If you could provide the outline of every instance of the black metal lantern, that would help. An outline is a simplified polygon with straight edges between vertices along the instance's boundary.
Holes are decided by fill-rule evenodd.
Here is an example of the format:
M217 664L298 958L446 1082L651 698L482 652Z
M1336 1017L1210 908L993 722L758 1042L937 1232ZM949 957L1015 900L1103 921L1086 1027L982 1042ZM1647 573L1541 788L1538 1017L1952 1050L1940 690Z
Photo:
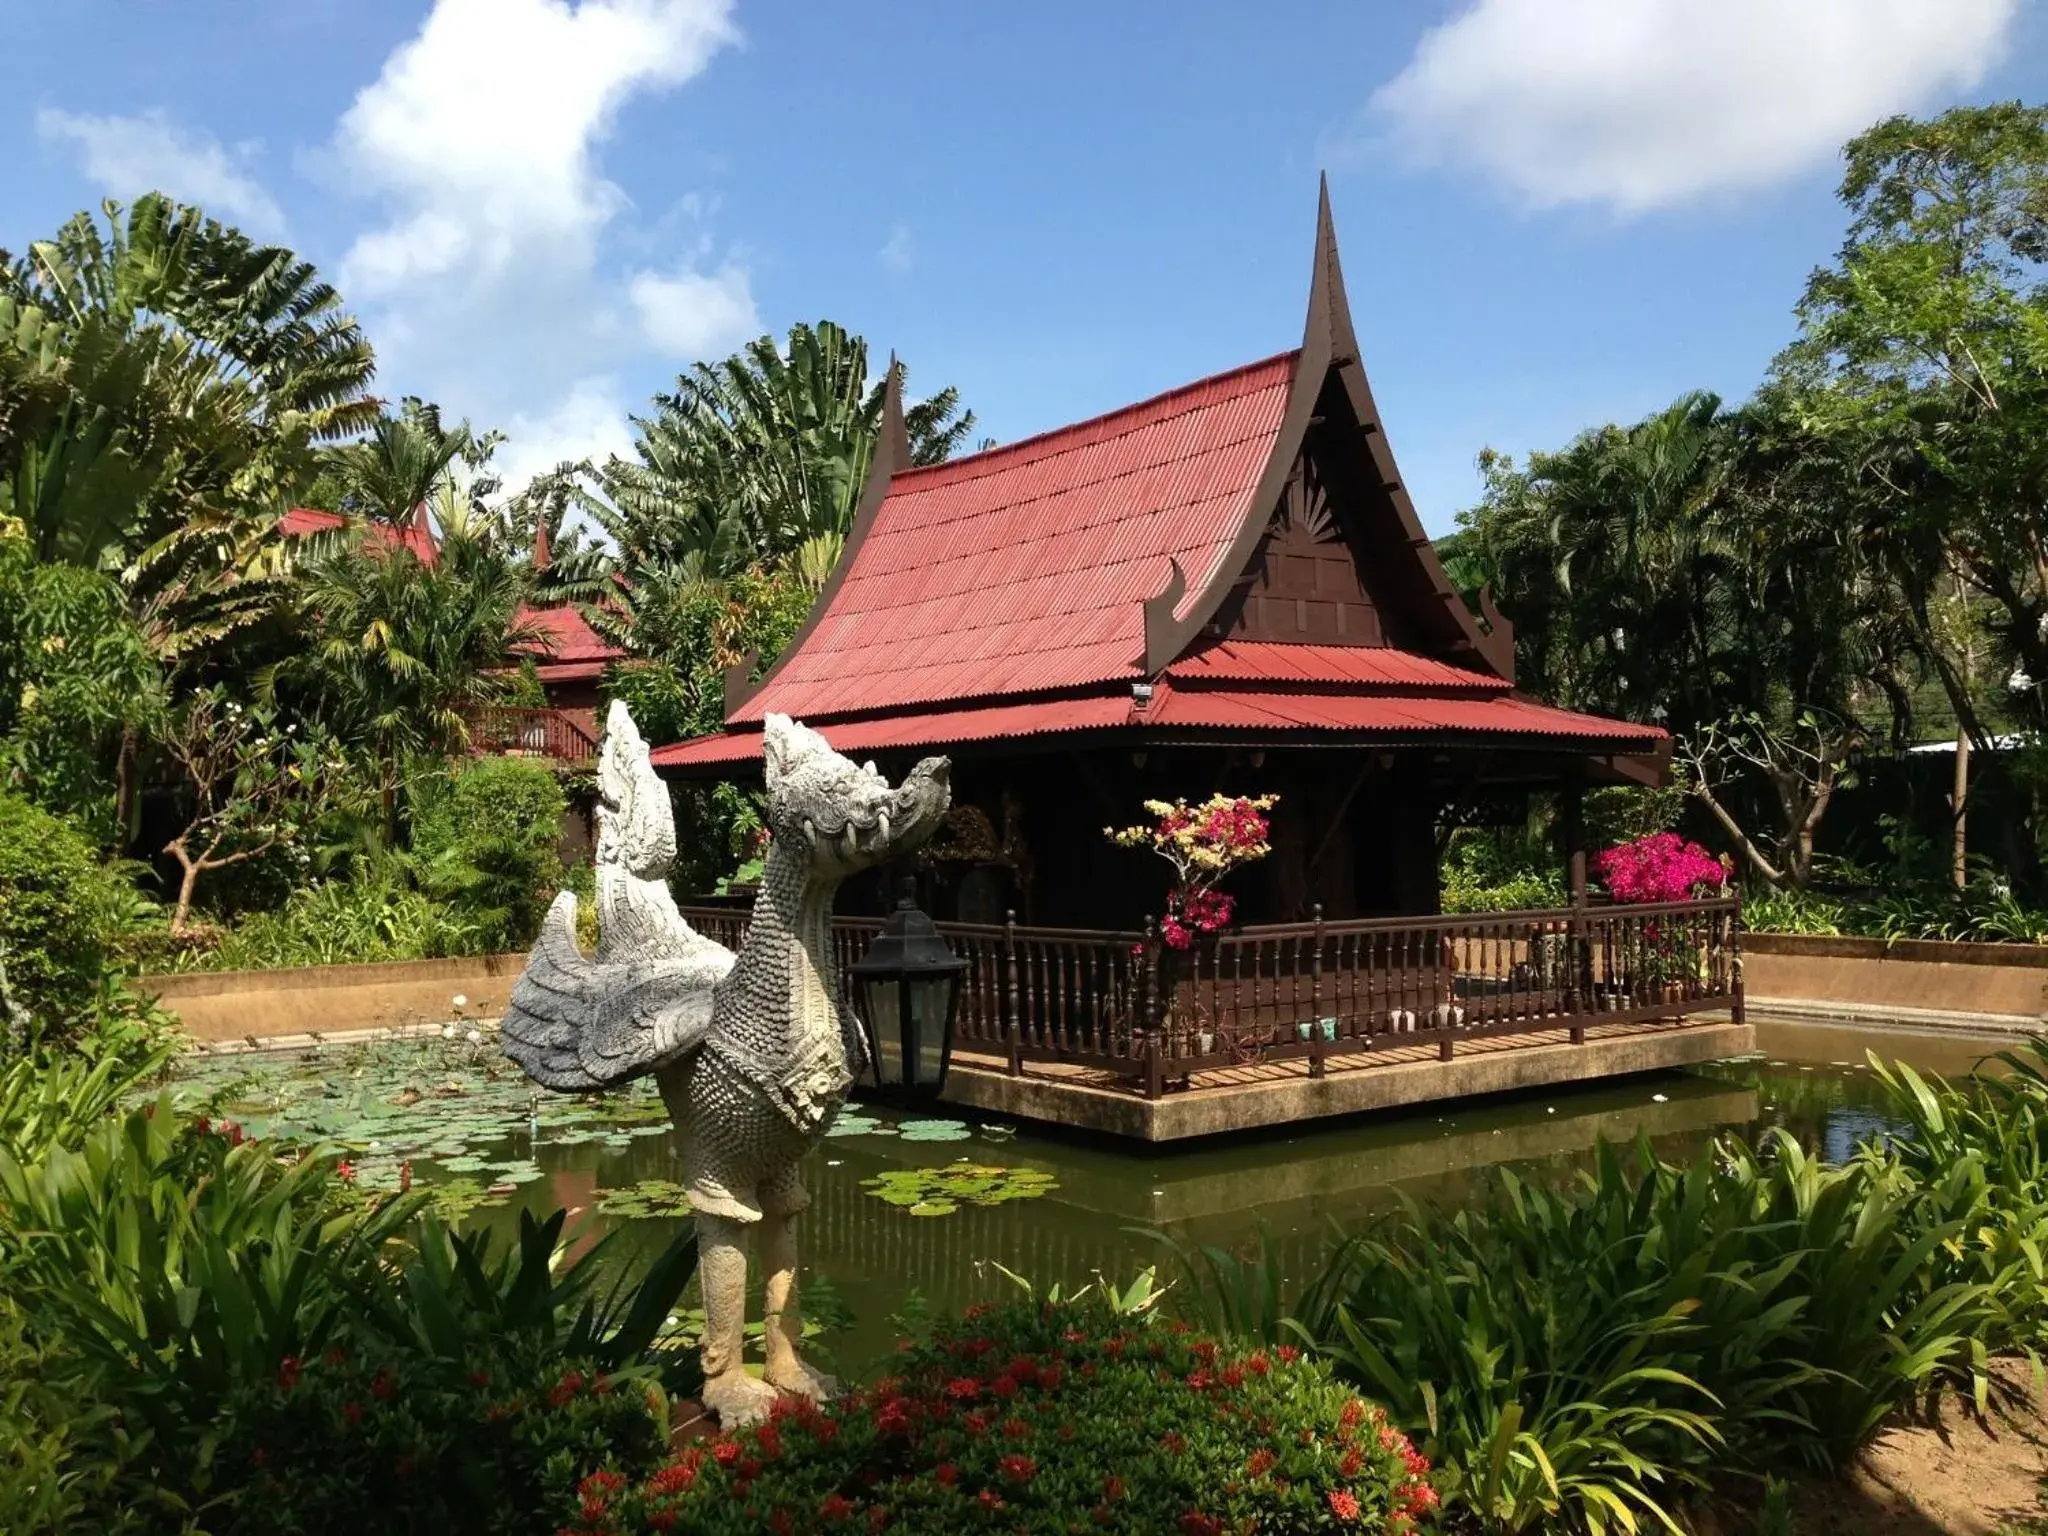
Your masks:
M929 917L916 906L914 881L906 878L901 885L898 903L860 961L849 965L869 1052L869 1084L880 1096L908 1101L935 1101L943 1087L950 1060L960 985L968 963L953 954Z

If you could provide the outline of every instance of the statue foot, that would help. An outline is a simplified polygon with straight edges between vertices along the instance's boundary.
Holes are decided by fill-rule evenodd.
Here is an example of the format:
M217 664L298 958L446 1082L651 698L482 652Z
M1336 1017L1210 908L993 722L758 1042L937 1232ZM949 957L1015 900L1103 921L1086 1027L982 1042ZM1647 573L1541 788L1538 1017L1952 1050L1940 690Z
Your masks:
M822 1403L838 1395L839 1385L836 1378L820 1373L798 1359L792 1358L786 1362L770 1362L764 1373L765 1380L781 1391L806 1398L815 1403Z
M781 1393L775 1385L736 1369L706 1380L702 1393L702 1401L704 1408L716 1414L722 1429L730 1430L766 1420L773 1404Z

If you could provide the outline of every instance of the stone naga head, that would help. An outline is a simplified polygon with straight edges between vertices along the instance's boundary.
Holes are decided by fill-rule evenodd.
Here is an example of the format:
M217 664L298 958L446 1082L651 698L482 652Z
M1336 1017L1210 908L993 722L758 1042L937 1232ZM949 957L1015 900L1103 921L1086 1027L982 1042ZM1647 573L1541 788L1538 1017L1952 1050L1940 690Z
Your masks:
M599 860L623 864L636 878L659 879L668 872L676 853L673 814L667 788L651 765L649 750L623 701L610 703L598 765Z
M770 831L781 846L805 853L814 876L839 879L917 849L935 831L950 806L949 761L942 757L922 759L896 789L871 764L858 766L832 749L819 734L788 717L770 713L765 719L763 748Z

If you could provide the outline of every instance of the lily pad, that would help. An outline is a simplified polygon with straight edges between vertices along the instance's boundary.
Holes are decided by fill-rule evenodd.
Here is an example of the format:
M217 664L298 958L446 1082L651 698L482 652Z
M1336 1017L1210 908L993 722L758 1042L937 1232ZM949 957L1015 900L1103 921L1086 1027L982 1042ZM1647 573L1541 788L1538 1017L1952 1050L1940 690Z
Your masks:
M927 1119L906 1121L899 1126L898 1133L903 1140L913 1142L943 1142L969 1139L971 1133L965 1122L956 1120Z
M842 1110L825 1133L829 1137L849 1137L865 1135L896 1135L896 1127L878 1119Z
M601 1192L596 1202L598 1209L608 1215L624 1218L672 1217L687 1214L691 1208L687 1195L681 1185L673 1181L660 1179L646 1179L631 1185Z
M1053 1175L1043 1170L962 1163L941 1168L891 1170L862 1181L862 1188L883 1202L920 1216L952 1214L963 1204L993 1206L1016 1200L1038 1198L1058 1186Z

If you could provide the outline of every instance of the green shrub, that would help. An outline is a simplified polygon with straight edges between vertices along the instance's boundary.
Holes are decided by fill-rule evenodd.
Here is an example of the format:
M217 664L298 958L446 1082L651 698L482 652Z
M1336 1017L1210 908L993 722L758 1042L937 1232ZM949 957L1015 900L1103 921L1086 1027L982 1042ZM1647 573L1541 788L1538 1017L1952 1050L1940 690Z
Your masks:
M353 1536L366 1529L365 1511L377 1511L374 1530L395 1533L481 1532L548 1536L574 1519L580 1484L594 1471L639 1477L654 1469L665 1443L665 1404L640 1384L616 1381L599 1368L516 1339L481 1349L464 1361L423 1358L373 1346L290 1361L270 1377L231 1394L216 1460L225 1512L208 1523L226 1536Z
M530 942L564 874L556 850L567 802L553 770L534 760L497 756L458 767L449 785L428 797L415 818L414 854L425 889L476 925L490 948L508 948Z
M1481 829L1463 828L1455 832L1440 869L1441 905L1446 913L1547 909L1563 906L1568 898L1562 866L1537 839L1522 831L1499 836Z
M129 921L137 898L122 873L102 866L90 841L72 825L16 795L0 789L0 966L14 998L49 1029L60 1028L84 1015L96 1001L112 943Z
M1981 1392L1985 1343L2008 1335L2006 1282L1943 1263L1936 1254L1973 1230L1968 1175L1948 1173L1929 1185L1875 1150L1840 1168L1819 1163L1780 1131L1758 1152L1730 1140L1681 1168L1660 1163L1644 1143L1631 1160L1603 1145L1592 1168L1564 1188L1540 1188L1501 1172L1481 1202L1451 1211L1412 1205L1332 1244L1315 1279L1296 1296L1277 1296L1277 1265L1211 1252L1183 1254L1195 1303L1211 1325L1310 1341L1348 1380L1381 1398L1441 1467L1447 1503L1489 1531L1602 1530L1630 1520L1666 1527L1679 1505L1724 1472L1837 1466L1867 1442L1890 1413L1943 1384Z
M823 1409L786 1401L766 1424L696 1447L639 1484L600 1475L587 1481L576 1533L805 1531L815 1528L946 1534L971 1529L1145 1533L1407 1531L1429 1521L1437 1501L1426 1463L1375 1407L1362 1402L1294 1348L1232 1352L1185 1330L1116 1312L1097 1295L1064 1304L1024 1302L941 1323L893 1360L889 1377Z
M297 889L279 911L249 914L211 947L166 944L159 952L168 970L239 970L452 957L485 952L491 937L469 916L394 879L367 878L356 881L327 881Z
M691 1370L656 1345L695 1268L694 1238L686 1232L646 1266L615 1264L607 1241L562 1260L563 1213L541 1222L526 1214L511 1246L423 1221L424 1192L386 1200L360 1196L335 1158L244 1139L238 1128L178 1112L169 1094L120 1114L107 1109L142 1080L133 1068L21 1062L0 1081L0 1357L33 1361L38 1392L0 1386L0 1403L22 1422L0 1444L0 1479L63 1492L44 1528L58 1529L82 1500L76 1529L181 1528L189 1512L206 1510L208 1530L360 1529L361 1512L403 1492L396 1461L413 1453L430 1476L383 1528L556 1529L571 1510L573 1484L593 1467L644 1461L659 1442L660 1380L694 1386ZM470 1485L448 1471L478 1446L490 1465L476 1464L527 1522L465 1523L455 1502ZM549 1397L569 1368L609 1372L620 1396L564 1415ZM345 1363L325 1407L292 1409L284 1401L301 1372L334 1350ZM379 1380L404 1382L404 1411L390 1414L386 1439L364 1442L344 1403L382 1401ZM258 1484L265 1464L318 1488L284 1514L283 1493ZM497 1389L487 1402L470 1374L480 1370Z

